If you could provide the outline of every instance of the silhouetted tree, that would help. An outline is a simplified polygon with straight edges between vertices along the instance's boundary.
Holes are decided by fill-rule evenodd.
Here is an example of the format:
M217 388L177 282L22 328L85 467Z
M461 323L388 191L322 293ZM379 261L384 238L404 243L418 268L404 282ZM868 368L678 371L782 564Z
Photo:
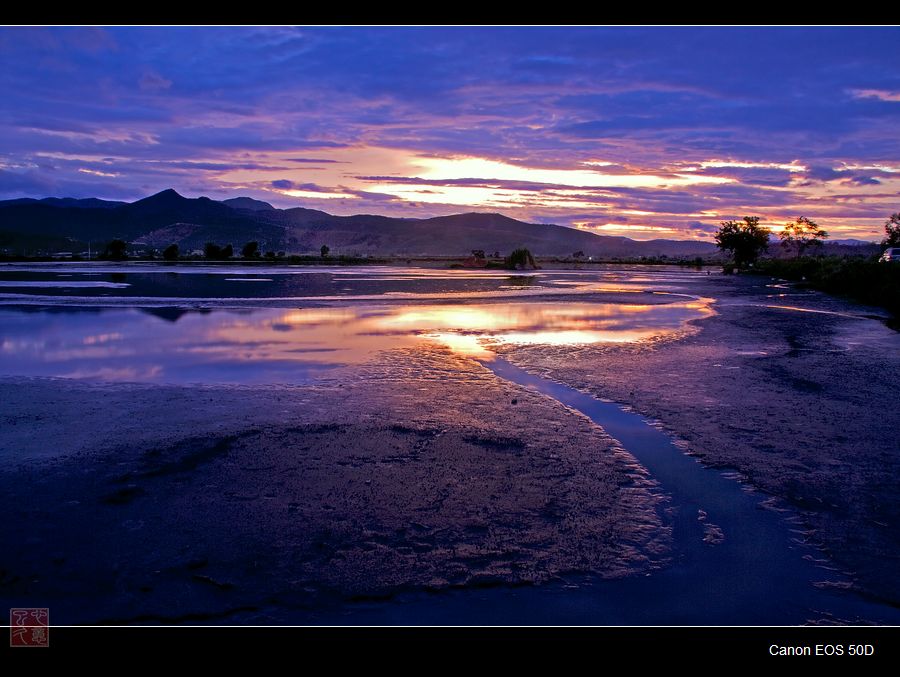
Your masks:
M114 239L107 244L104 253L104 257L113 260L123 260L127 258L127 246L126 242L120 239Z
M582 258L585 256L583 251L580 250L573 253L573 258L578 259Z
M223 260L228 259L232 257L234 252L232 244L227 244L221 251L221 257Z
M320 249L321 255L322 258L326 258L328 255L330 251L330 249L327 245L323 244Z
M886 235L885 239L881 241L881 246L884 248L900 247L900 212L892 214L885 223L884 228Z
M796 221L786 224L783 230L779 235L782 247L787 250L795 249L797 258L801 257L810 246L821 247L824 239L828 238L828 233L807 217L801 216Z
M167 246L163 252L163 258L168 261L177 260L179 255L179 248L178 244L174 243Z
M718 247L723 251L729 252L738 268L753 263L763 251L767 250L770 233L769 229L759 225L759 217L744 216L742 221L730 221L722 222L720 228L715 237Z
M218 260L222 258L222 248L218 245L211 242L207 242L204 246L204 253L206 258L210 260Z
M472 256L476 259L484 259L485 257L485 251L483 250L471 250Z
M258 258L259 254L259 243L256 241L250 241L245 244L242 248L242 257L246 259Z
M511 253L505 260L505 267L512 270L524 268L530 265L532 268L536 269L540 267L537 265L533 256L529 250L525 248L518 248Z

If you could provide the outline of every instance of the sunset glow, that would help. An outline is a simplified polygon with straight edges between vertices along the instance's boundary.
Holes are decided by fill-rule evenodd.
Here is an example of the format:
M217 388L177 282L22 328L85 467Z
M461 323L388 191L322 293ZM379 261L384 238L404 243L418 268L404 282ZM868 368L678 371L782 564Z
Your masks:
M719 222L753 213L778 226L802 214L818 221L835 237L876 239L885 217L895 210L900 178L897 126L900 98L891 70L899 55L896 29L719 29L715 39L703 30L687 28L604 28L511 30L488 28L350 28L226 28L222 29L86 28L4 29L0 45L6 126L0 137L0 198L57 196L133 200L172 186L186 196L219 199L247 195L281 207L312 207L333 213L425 217L469 211L497 211L525 221L573 226L641 239L656 237L710 240ZM727 49L727 44L754 44L753 50Z
M900 26L368 25L269 26L222 25L0 25L0 548L0 583L9 613L10 648L73 645L70 628L129 628L128 641L161 653L159 627L202 627L201 652L216 656L245 632L247 653L299 647L291 638L413 638L456 630L504 639L522 630L590 645L628 663L642 645L671 662L727 664L762 655L883 657L891 647L881 628L900 627L900 445L900 58Z

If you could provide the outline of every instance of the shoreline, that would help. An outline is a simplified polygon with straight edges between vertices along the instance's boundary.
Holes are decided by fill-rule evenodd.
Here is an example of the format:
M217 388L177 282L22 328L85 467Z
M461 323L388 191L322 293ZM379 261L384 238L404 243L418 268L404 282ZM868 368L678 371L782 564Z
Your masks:
M660 342L619 346L591 346L564 354L549 348L504 346L500 352L516 366L621 404L653 420L679 440L684 449L710 467L737 473L747 484L782 500L801 514L805 536L855 576L855 589L894 606L900 605L900 585L891 572L900 551L900 482L900 454L895 433L900 426L900 410L872 407L873 402L896 402L898 387L891 374L900 373L900 335L877 319L866 317L865 308L844 299L815 292L773 289L765 277L721 277L709 281L717 287L716 315L690 321L695 330ZM795 305L814 312L796 312Z
M545 584L582 573L622 579L670 566L673 538L659 512L666 492L602 430L564 407L494 376L474 361L433 346L391 351L313 386L168 386L145 384L102 384L39 378L0 378L2 399L13 404L0 418L0 478L9 522L0 529L0 542L16 545L0 564L0 596L13 604L40 590L78 622L224 616L236 608L251 623L270 597L288 609L333 609L349 600L388 598L412 590L439 592ZM900 369L900 337L847 301L749 277L699 276L680 291L716 297L715 315L690 322L677 336L636 344L579 346L494 346L511 363L650 417L707 466L737 472L742 480L799 511L801 537L822 548L832 561L855 573L854 590L896 606L899 592L889 573L897 544L900 450L880 445L900 423L890 411L874 411L870 402L895 400L897 386L884 375ZM290 499L324 492L339 496L337 503ZM77 616L79 607L98 598L93 616ZM247 560L246 552L266 552L263 563ZM109 562L109 569L91 572L95 561Z

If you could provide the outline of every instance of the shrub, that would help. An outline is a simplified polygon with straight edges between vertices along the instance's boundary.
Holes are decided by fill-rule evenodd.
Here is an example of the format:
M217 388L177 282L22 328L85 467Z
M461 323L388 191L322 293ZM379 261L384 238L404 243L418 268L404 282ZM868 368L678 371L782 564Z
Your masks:
M896 317L900 317L900 262L880 262L875 258L829 256L816 258L808 257L793 259L771 259L760 261L755 271L786 279L803 282L810 287L833 294L848 296L862 303L886 308Z

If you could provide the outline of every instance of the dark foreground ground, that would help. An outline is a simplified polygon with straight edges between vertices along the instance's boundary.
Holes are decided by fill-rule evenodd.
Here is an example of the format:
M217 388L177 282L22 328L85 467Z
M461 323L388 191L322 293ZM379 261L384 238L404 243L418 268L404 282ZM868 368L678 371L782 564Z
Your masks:
M4 466L0 476L0 597L11 606L49 606L55 622L228 621L237 613L242 622L266 622L266 609L279 608L279 618L355 600L386 597L403 590L541 583L575 571L613 577L648 569L664 554L670 533L660 525L652 483L628 455L587 419L527 390L498 379L479 364L440 349L391 352L352 376L313 388L169 388L149 386L92 386L65 380L10 380L0 383L4 406L0 442Z
M532 346L507 350L508 359L537 373L624 404L660 422L688 451L714 467L734 469L749 483L786 501L801 513L808 539L823 547L837 564L852 573L859 590L896 606L900 604L900 435L900 334L865 316L881 312L819 293L794 290L762 276L710 276L690 292L717 298L717 315L695 323L695 332L681 338L657 343L586 347L575 351ZM797 307L823 312L805 312L766 305Z
M55 622L266 622L265 608L311 610L413 590L543 583L583 571L616 578L666 566L673 543L662 518L660 490L633 459L590 420L545 397L500 379L478 363L437 347L389 351L370 363L315 387L178 388L143 385L97 385L54 379L0 379L0 601L8 606L49 606ZM900 600L900 583L895 579L900 551L900 406L900 336L865 315L866 310L837 299L766 286L767 278L703 276L682 291L717 298L717 314L675 337L658 343L579 348L525 347L502 350L510 361L649 415L708 464L735 469L748 481L797 508L807 533L868 594L896 605ZM765 305L798 306L826 313L769 308Z

